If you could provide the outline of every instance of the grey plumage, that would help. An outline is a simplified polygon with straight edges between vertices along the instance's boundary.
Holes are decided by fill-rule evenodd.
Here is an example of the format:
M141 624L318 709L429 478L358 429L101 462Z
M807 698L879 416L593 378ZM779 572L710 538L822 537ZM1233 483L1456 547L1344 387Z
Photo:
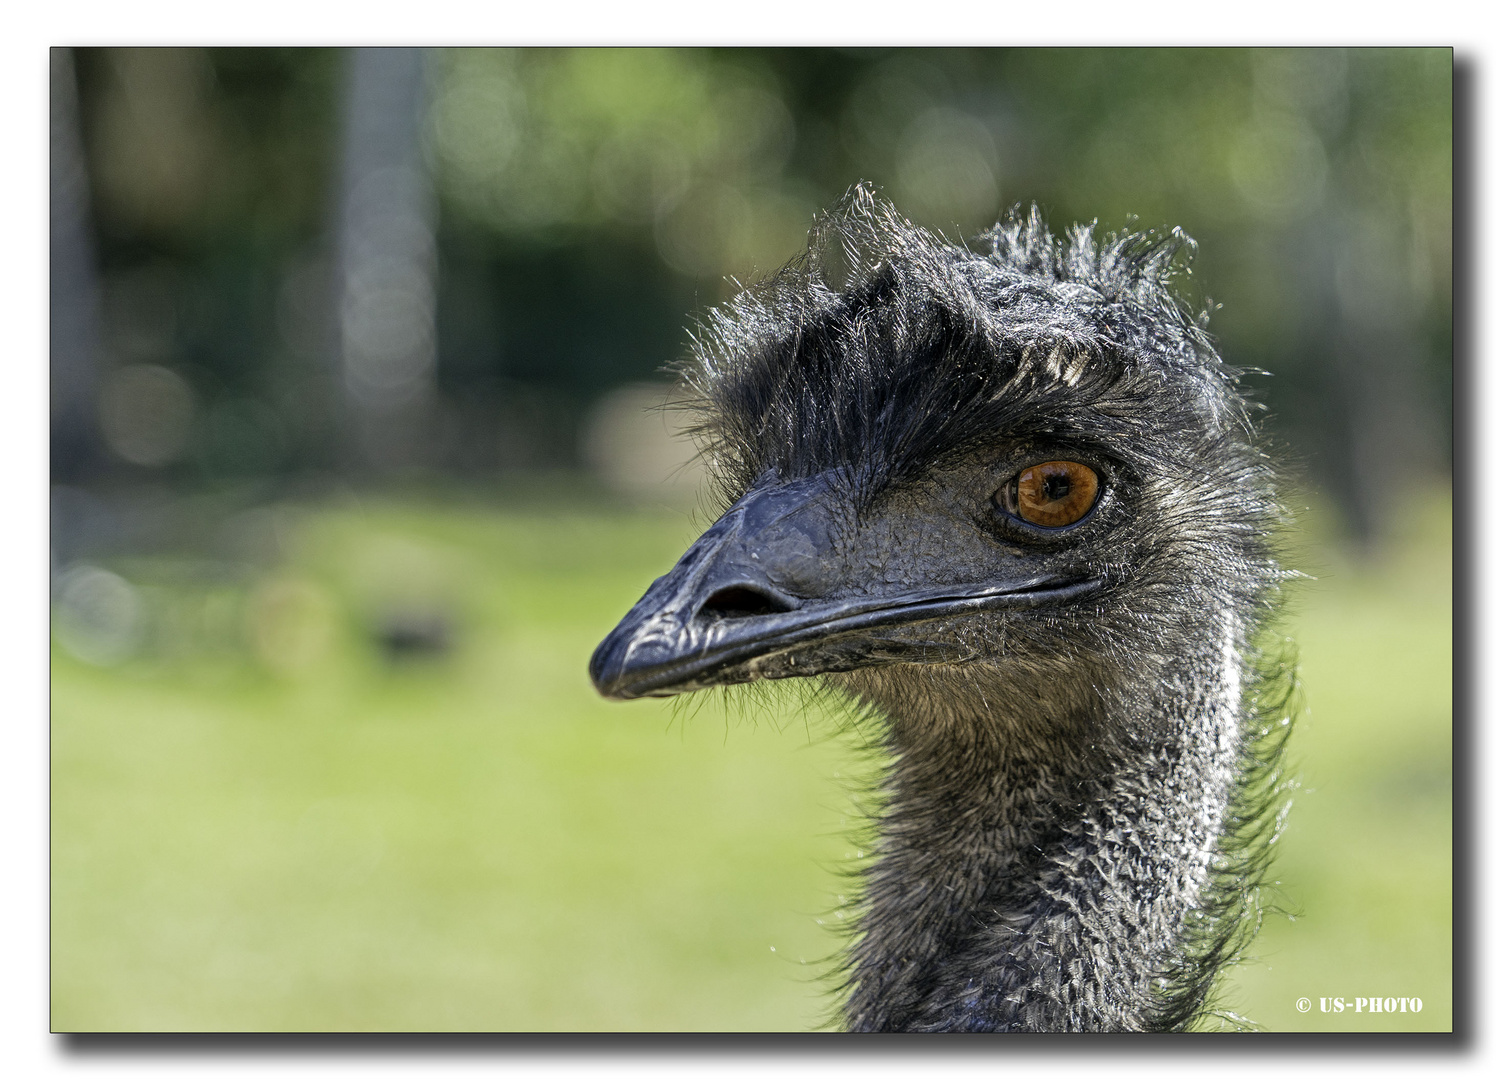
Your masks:
M603 694L630 697L797 675L817 675L881 722L892 757L861 920L849 954L845 1022L855 1030L1159 1030L1184 1028L1203 1010L1215 971L1240 948L1266 851L1279 731L1265 731L1280 699L1265 688L1277 658L1260 659L1258 633L1277 596L1274 483L1233 372L1168 286L1191 242L1179 232L1095 239L1087 227L1056 241L1036 212L1013 215L967 248L941 242L860 186L814 229L806 256L707 317L684 377L694 392L704 454L727 511L597 649L590 670ZM1011 509L1019 477L1047 461L1090 471L1094 501L1076 522L1047 528Z

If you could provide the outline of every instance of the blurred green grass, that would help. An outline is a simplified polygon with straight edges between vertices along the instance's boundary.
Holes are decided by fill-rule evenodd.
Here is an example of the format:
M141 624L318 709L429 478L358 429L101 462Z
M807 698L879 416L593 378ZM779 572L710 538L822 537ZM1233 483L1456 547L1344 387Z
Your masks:
M1366 561L1352 560L1324 534L1319 511L1306 516L1307 534L1296 540L1293 562L1316 578L1294 588L1286 625L1298 646L1305 713L1299 716L1286 753L1299 784L1272 876L1281 883L1268 898L1289 914L1268 913L1249 961L1227 979L1226 1002L1271 1031L1451 1031L1452 1021L1452 517L1449 487L1414 496L1398 519L1396 536ZM1321 1013L1319 999L1360 997L1421 997L1424 1007L1420 1014ZM1308 1014L1297 1010L1300 996L1314 1002Z
M511 508L393 502L322 506L282 516L283 557L258 578L204 599L156 563L114 567L178 601L177 633L115 668L89 667L54 647L52 677L52 1026L58 1030L800 1030L821 1025L835 1004L826 979L851 859L852 781L870 772L870 759L833 718L778 705L727 709L725 700L607 704L593 695L584 668L594 644L694 535L683 515L548 505ZM1224 1002L1272 1030L1450 1029L1450 508L1447 494L1416 505L1413 529L1377 562L1350 564L1317 535L1308 546L1321 577L1301 590L1287 624L1300 646L1308 715L1300 717L1290 750L1302 783L1276 865L1279 901L1300 918L1269 915L1250 962L1228 976ZM368 628L386 607L418 602L450 612L457 646L444 657L392 662L373 646ZM1420 1014L1298 1013L1296 997L1421 996Z

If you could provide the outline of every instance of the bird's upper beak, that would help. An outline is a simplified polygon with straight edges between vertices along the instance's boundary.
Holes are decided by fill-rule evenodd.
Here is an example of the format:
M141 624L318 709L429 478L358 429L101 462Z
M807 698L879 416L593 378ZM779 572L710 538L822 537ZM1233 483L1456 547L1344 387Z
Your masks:
M1024 559L1001 559L988 581L876 587L848 568L873 565L871 543L882 531L851 526L831 474L788 483L759 485L716 521L691 547L667 575L657 580L595 651L590 664L591 679L601 694L618 699L671 695L717 685L844 671L880 662L965 660L953 635L928 635L924 625L976 612L1027 608L1080 596L1101 584L1097 579L1063 576Z

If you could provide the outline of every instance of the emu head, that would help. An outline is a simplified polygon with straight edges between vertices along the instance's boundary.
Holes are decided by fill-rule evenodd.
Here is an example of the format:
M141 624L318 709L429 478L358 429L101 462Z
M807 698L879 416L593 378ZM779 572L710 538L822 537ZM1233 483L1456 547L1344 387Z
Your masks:
M699 436L727 509L600 645L589 666L596 687L609 698L659 696L762 679L825 674L862 700L931 730L992 716L1001 727L1077 725L1128 698L1187 692L1204 665L1237 666L1247 616L1273 571L1262 541L1273 509L1266 461L1253 447L1245 406L1207 336L1164 285L1190 241L1181 234L1093 239L1090 228L1076 228L1065 244L1050 237L1037 211L1007 219L969 248L947 245L859 187L814 230L806 256L709 317L686 375L698 398Z

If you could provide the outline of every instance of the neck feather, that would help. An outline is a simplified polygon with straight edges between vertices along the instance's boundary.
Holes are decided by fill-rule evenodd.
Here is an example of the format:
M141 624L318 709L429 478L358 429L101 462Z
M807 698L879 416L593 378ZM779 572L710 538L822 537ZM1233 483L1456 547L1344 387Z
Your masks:
M861 931L851 957L847 1023L853 1030L1151 1030L1164 1026L1166 984L1194 933L1211 864L1235 784L1241 744L1241 662L1230 632L1224 641L1136 696L1114 694L1115 706L1092 692L1027 703L970 669L875 669L876 675L854 673L845 686L887 718L893 757ZM943 711L917 702L947 701Z

